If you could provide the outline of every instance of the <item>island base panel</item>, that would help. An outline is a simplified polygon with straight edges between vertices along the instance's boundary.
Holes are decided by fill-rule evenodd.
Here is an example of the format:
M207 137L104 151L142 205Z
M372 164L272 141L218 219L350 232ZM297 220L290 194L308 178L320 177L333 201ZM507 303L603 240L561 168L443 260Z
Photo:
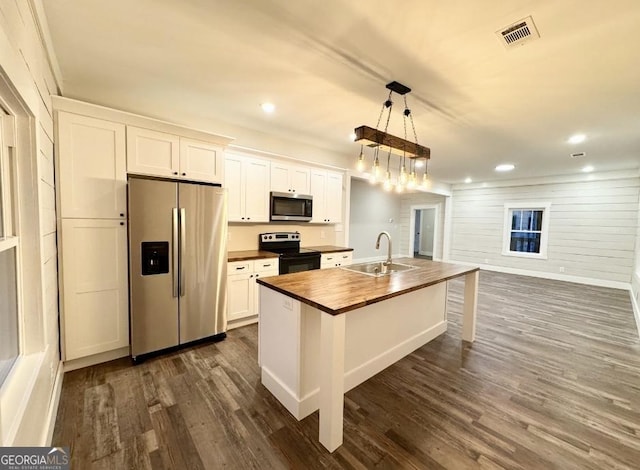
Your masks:
M380 302L336 316L344 318L345 326L343 379L343 392L348 391L446 331L446 283L441 283ZM263 384L299 420L318 410L320 403L319 393L321 366L332 363L321 352L321 317L326 316L328 321L335 317L261 285L260 306L260 360Z

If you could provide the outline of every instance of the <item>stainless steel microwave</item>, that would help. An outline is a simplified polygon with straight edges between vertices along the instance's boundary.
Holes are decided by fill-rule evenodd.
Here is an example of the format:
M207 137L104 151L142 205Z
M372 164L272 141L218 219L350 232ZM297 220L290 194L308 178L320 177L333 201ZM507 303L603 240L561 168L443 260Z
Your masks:
M311 195L306 195L295 193L270 192L270 220L275 221L312 221L312 213L313 199Z

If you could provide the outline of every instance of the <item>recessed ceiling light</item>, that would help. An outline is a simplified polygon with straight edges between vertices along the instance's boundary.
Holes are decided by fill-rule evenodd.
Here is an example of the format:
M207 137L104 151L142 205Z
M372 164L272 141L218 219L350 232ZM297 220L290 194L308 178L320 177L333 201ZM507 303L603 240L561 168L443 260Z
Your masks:
M582 168L582 172L588 173L593 171L594 169L594 167L590 165L588 165Z
M501 164L495 167L495 171L502 172L506 172L511 171L516 167L512 164Z
M468 178L465 178L464 183L468 183L467 184L472 182L472 179L470 177L466 177Z
M419 160L418 160L416 161L415 162L415 168L422 168L424 165L423 161Z
M355 133L351 133L349 136L349 138L351 141L355 141L357 136L356 135Z
M262 110L266 113L273 113L275 110L275 106L273 103L265 102L266 103L262 103L261 106Z
M586 139L586 135L582 134L576 134L574 135L573 135L566 141L571 144L576 144L584 142Z

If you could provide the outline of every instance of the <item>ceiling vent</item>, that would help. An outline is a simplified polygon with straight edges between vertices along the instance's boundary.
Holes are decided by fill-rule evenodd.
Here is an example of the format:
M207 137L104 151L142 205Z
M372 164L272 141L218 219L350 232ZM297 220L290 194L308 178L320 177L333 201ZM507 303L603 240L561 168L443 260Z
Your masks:
M529 16L512 24L496 32L497 35L502 43L506 48L510 48L522 45L532 40L540 37L540 36L531 16Z
M586 157L586 152L578 152L576 153L569 154L572 159L578 158L582 158Z

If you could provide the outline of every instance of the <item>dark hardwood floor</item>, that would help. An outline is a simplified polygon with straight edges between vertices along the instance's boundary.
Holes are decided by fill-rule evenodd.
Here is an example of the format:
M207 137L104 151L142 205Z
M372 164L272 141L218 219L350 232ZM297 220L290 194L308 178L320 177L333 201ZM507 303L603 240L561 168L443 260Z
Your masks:
M523 469L640 469L640 349L628 292L482 271L480 280L477 340L471 346L460 341L460 318L463 280L450 282L448 332L346 394L344 445L331 455L318 442L318 413L297 422L260 383L257 362L257 329L255 325L231 331L224 342L193 347L133 366L125 359L65 374L53 442L54 446L71 446L73 469L165 468L170 469L320 468Z

